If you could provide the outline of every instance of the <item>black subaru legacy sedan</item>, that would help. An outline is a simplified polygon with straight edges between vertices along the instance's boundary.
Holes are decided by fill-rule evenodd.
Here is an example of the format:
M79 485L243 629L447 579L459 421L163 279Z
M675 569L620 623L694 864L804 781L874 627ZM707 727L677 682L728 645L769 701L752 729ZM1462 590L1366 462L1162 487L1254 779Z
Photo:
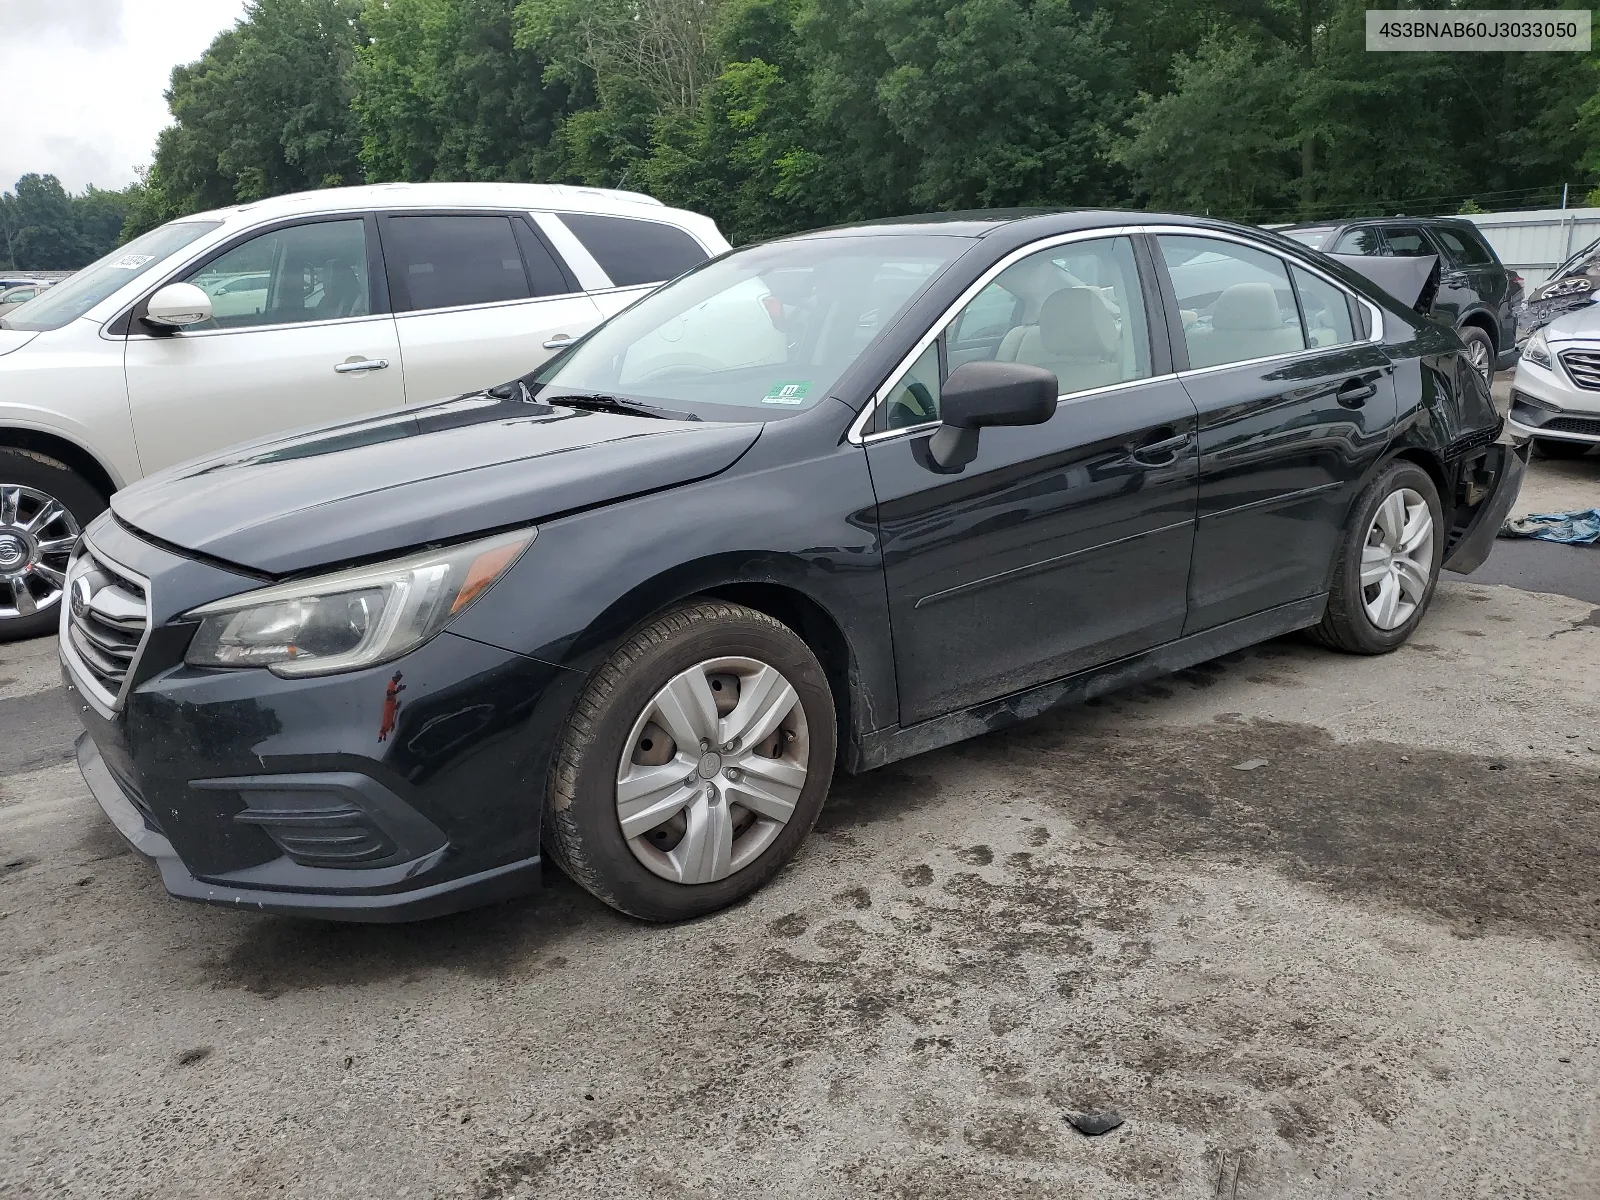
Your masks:
M1297 629L1351 654L1393 651L1422 621L1442 566L1468 572L1481 563L1520 484L1528 450L1510 443L1459 338L1292 240L1214 221L1101 212L965 214L827 230L731 252L647 296L534 373L490 391L253 444L155 476L115 496L72 560L60 643L66 683L87 728L77 755L93 795L176 896L252 910L358 920L420 918L528 891L545 855L606 903L647 920L680 919L728 905L777 873L813 827L836 771L861 772Z

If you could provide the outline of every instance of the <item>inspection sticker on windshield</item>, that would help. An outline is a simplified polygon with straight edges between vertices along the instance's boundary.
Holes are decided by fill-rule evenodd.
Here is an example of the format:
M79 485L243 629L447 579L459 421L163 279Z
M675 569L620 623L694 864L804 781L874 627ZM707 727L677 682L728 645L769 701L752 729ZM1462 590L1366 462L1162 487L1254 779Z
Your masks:
M131 270L139 268L152 261L155 256L138 254L134 253L125 255L110 265L116 269L126 269Z
M773 384L761 402L765 404L786 405L797 406L803 404L810 387L810 381L780 381Z

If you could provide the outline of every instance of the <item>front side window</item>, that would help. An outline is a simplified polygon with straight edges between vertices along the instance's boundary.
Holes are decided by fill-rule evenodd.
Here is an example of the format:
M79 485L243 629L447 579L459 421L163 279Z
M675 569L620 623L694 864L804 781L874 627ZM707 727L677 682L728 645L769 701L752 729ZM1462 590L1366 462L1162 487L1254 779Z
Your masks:
M1158 238L1180 308L1191 369L1257 359L1304 350L1306 345L1285 262L1274 255L1239 244L1201 237L1162 236Z
M43 291L32 300L0 317L5 327L22 330L54 330L85 314L93 307L220 225L217 221L177 221L151 231L119 248L60 283Z
M1384 234L1390 255L1398 257L1418 257L1436 254L1437 251L1419 227L1384 227Z
M539 396L610 394L721 420L768 420L793 415L824 402L835 382L950 262L971 246L969 239L938 235L887 234L874 236L812 237L755 246L720 258L654 292L623 311L533 376Z
M621 287L660 282L674 278L709 259L709 255L692 236L678 227L661 222L592 214L563 213L559 218L575 236L616 286Z
M1296 267L1291 267L1292 273L1305 321L1307 339L1312 347L1324 347L1346 344L1356 340L1348 299L1344 292L1320 277Z
M946 372L978 360L1011 361L1041 367L1056 374L1059 394L1065 395L1147 377L1151 374L1148 326L1131 239L1121 237L1068 243L1034 253L1007 267L951 319L931 350L943 343ZM937 356L930 361L926 352L892 390L883 413L886 429L902 428L938 419L938 392ZM931 398L934 411L923 416Z
M501 215L419 215L385 217L382 230L385 258L391 282L391 294L396 312L445 308L528 299L533 295L511 218Z
M1382 240L1375 228L1357 228L1345 232L1338 240L1330 252L1336 254L1359 256L1380 256L1384 254Z
M365 221L357 218L291 226L267 232L231 248L187 277L186 281L203 289L212 300L213 322L189 329L231 329L343 319L371 313Z

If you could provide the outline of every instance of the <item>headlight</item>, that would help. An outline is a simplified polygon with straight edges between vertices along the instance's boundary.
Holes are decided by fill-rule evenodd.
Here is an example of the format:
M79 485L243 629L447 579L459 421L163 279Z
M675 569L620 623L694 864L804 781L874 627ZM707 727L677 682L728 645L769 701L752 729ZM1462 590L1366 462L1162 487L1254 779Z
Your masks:
M430 639L496 581L535 538L532 528L388 562L257 590L201 606L186 615L202 620L184 659L189 666L235 668L264 666L284 677L320 675L366 667L397 658Z
M1544 330L1541 328L1533 333L1525 344L1522 353L1522 357L1548 370L1552 365L1552 357L1549 349Z

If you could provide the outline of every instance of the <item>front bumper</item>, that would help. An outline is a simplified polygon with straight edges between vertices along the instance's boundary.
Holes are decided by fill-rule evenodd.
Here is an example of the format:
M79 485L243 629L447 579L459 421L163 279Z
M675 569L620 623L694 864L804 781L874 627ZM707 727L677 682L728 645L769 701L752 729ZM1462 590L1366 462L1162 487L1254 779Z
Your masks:
M538 887L541 861L537 855L462 877L414 888L398 894L357 894L333 892L287 892L206 881L191 874L165 835L153 830L108 769L87 731L76 742L77 761L88 788L118 831L135 851L158 867L166 890L174 897L209 904L278 915L330 919L353 922L398 922L425 919L511 898Z
M1600 391L1578 387L1559 363L1559 353L1570 348L1597 349L1591 344L1558 343L1552 345L1558 360L1549 368L1542 367L1524 357L1519 363L1512 387L1509 422L1516 431L1525 436L1595 445L1600 443Z
M92 693L83 662L63 653L63 681L87 733L78 746L79 765L93 794L131 846L158 865L167 891L180 898L265 912L361 921L397 921L432 916L525 892L538 883L542 796L550 759L582 674L445 632L396 662L362 671L303 679L282 679L265 670L199 670L182 663L193 625L181 616L196 604L260 584L143 542L105 517L89 528L89 543L148 584L148 634L115 703Z

